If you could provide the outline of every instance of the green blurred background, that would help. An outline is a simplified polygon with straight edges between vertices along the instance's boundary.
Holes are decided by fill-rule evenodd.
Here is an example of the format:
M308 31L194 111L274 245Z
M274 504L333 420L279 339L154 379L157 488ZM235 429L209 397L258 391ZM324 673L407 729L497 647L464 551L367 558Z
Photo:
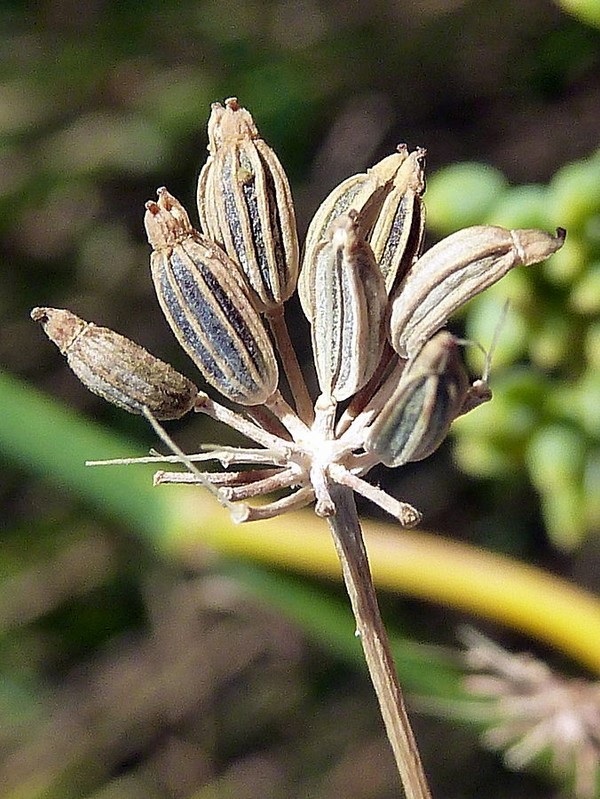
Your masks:
M206 154L205 126L211 102L235 95L252 111L262 134L278 153L290 176L302 234L317 204L336 183L389 153L400 142L428 147L429 242L467 224L488 222L517 227L569 228L565 249L542 267L516 273L471 306L456 327L488 346L506 296L512 304L492 366L493 403L460 420L454 440L422 465L374 475L384 488L422 508L427 528L527 560L598 591L600 500L600 4L539 0L318 2L314 0L111 3L51 0L41 3L0 3L0 361L4 370L132 442L124 454L144 452L154 441L144 425L86 392L28 316L32 305L65 306L84 318L119 330L198 380L161 317L148 274L148 249L142 227L143 205L163 183L194 212L195 179ZM49 452L26 458L5 443L0 484L3 535L0 541L0 784L8 797L182 798L193 797L333 797L381 799L397 795L396 779L365 674L328 644L332 631L316 639L269 604L251 600L231 564L200 553L193 568L168 559L138 538L132 525L93 508L69 483L45 468ZM415 723L436 797L547 797L548 783L504 770L495 754L482 754L472 733L451 724L418 717ZM410 638L452 646L459 613L385 595L385 615ZM343 593L319 581L297 584L276 575L281 587L343 612ZM186 419L169 428L187 450L222 433L199 419ZM1 413L15 440L25 440L34 423L18 402ZM294 302L288 311L303 363L309 365L307 325ZM67 434L58 446L68 457L72 443Z

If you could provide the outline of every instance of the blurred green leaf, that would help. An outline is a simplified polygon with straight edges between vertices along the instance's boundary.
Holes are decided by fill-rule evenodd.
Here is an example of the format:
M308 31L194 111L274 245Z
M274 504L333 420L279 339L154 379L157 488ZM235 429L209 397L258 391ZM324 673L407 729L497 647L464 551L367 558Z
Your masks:
M600 4L599 0L554 0L559 5L566 11L574 15L584 22L600 28Z

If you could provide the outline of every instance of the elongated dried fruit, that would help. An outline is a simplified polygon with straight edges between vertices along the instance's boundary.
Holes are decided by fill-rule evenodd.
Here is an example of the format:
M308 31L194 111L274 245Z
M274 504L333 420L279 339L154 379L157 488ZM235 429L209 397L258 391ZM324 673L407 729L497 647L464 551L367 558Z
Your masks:
M407 365L396 388L386 400L368 431L364 449L376 454L385 466L394 467L426 458L438 448L446 436L453 420L460 414L469 392L469 380L461 360L457 340L448 332L442 331L425 344L415 359Z
M383 277L356 220L356 211L339 217L332 223L328 240L316 251L314 268L311 272L311 282L308 288L309 317L312 321L312 341L318 378L322 393L339 401L350 397L369 380L379 362L385 338L384 320L387 298Z
M278 367L270 340L237 266L220 247L206 239L193 229L183 206L164 188L158 191L158 201L146 202L145 224L149 241L154 250L151 257L151 271L160 305L179 342L209 382L230 400L245 405L260 405L277 390Z
M363 173L359 173L348 178L333 189L317 210L310 223L305 240L298 289L300 300L305 314L309 320L311 311L310 286L314 279L311 273L314 268L317 249L327 240L330 226L338 217L351 211L356 212L363 228L364 234L368 236L373 226L385 200L392 187L392 182L408 156L406 146L400 146L397 152L388 156Z
M425 209L422 198L425 189L424 166L426 150L419 148L409 154L396 173L392 186L385 198L372 231L368 239L378 264L384 276L389 296L421 253L425 224Z
M180 418L193 407L198 391L194 384L170 366L152 355L143 348L125 337L107 328L86 322L67 310L43 307L36 307L31 312L31 317L42 324L44 331L66 357L69 366L88 389L110 402L132 413L141 414L144 406L159 420Z
M296 287L299 265L299 251L294 208L289 183L282 166L274 152L260 136L250 113L239 105L235 98L229 98L224 105L213 104L208 126L210 155L200 174L198 185L198 208L202 228L210 238L222 246L229 256L239 264L254 294L255 302L260 312L277 307L290 297Z
M403 357L412 358L426 341L441 327L455 311L470 299L500 279L514 266L535 264L547 258L562 246L566 232L559 228L555 236L541 230L531 229L509 230L500 227L483 225L471 227L458 231L439 242L416 261L401 284L393 301L390 325L390 338L393 348Z

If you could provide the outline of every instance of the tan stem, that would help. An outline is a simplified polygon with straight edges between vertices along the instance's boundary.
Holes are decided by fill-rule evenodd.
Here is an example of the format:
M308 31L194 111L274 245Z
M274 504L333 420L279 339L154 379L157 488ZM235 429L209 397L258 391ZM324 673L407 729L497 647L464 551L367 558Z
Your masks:
M266 408L280 421L293 437L296 442L310 438L310 429L291 407L284 398L278 389L265 403Z
M332 397L321 393L315 404L315 418L312 428L314 433L322 439L330 440L334 438L335 419L337 407L337 401Z
M281 360L294 401L298 415L307 425L311 425L314 417L313 403L307 388L306 383L298 362L295 350L291 341L284 314L283 306L282 306L267 313L267 317Z
M351 472L340 464L330 464L329 473L336 482L348 487L378 505L401 523L405 527L412 527L421 520L421 513L408 503L400 501L385 492L381 489L362 479L357 475Z
M299 489L293 493L265 505L255 506L246 505L245 512L244 521L252 521L269 519L300 508L304 507L314 500L314 492L310 487L304 487Z
M253 421L257 425L268 432L284 440L290 438L290 434L286 427L273 414L268 408L264 406L250 406L245 408L245 415Z
M195 410L225 424L268 449L285 457L289 457L288 443L260 427L248 419L212 400L206 394L200 393L196 399ZM290 441L289 447L293 446Z
M388 738L392 748L405 793L406 799L431 799L430 791L404 704L388 639L380 614L352 490L332 483L329 490L337 512L327 519L342 568L344 581L349 595L365 657L379 703Z

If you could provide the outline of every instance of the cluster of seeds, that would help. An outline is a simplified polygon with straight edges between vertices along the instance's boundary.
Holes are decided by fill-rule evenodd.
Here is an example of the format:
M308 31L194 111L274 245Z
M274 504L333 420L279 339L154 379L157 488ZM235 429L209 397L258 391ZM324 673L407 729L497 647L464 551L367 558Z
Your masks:
M192 482L208 485L239 521L266 518L315 502L318 515L331 516L336 510L330 490L334 484L346 486L372 500L403 524L415 524L419 513L363 479L378 462L393 467L425 458L440 445L454 419L492 397L484 379L471 383L461 359L460 342L443 328L452 313L515 266L539 263L562 246L565 231L509 230L494 226L476 226L454 233L421 255L426 214L423 201L425 150L401 147L366 172L348 178L327 197L312 219L301 258L289 180L274 152L262 139L249 112L233 98L213 106L209 122L209 156L198 181L198 211L202 231L195 230L183 205L164 188L146 205L145 226L152 250L151 271L159 303L176 337L209 384L239 409L235 411L208 397L185 378L129 340L109 330L84 322L65 309L35 308L32 313L88 388L127 410L146 415L177 455L153 458L185 464L187 472L158 472L156 482ZM181 453L155 421L180 417L192 409L222 421L246 436L259 447L213 449L191 457ZM285 324L284 305L297 288L312 334L312 345L320 395L312 402ZM194 462L201 460L221 461L224 471L199 471ZM249 505L247 499L282 491L282 495L266 504Z

